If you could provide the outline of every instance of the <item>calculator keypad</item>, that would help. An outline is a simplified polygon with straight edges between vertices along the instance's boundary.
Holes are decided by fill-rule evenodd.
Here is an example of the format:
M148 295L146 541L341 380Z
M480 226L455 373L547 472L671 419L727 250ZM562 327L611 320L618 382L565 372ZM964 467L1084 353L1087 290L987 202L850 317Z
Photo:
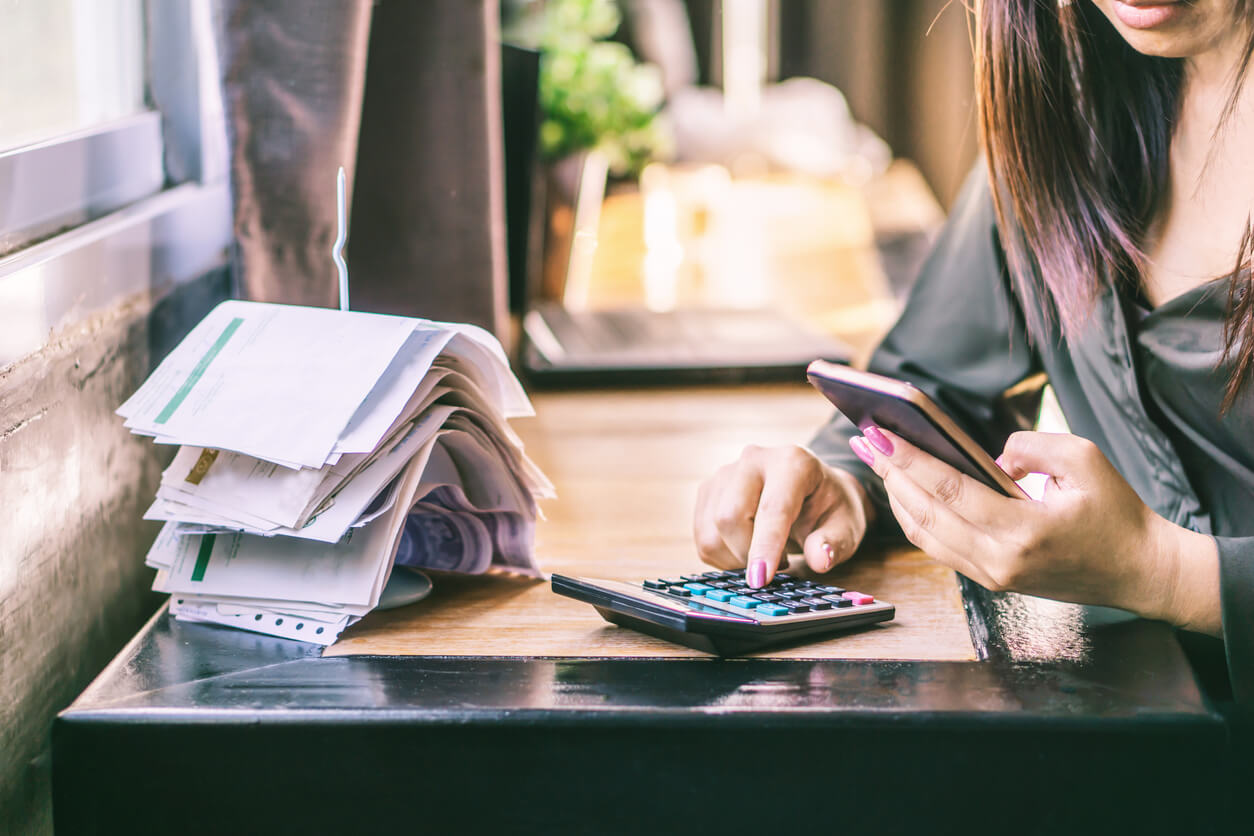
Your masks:
M757 589L747 586L743 570L716 570L699 574L687 574L675 579L651 579L643 581L643 589L693 601L702 600L726 604L732 610L747 614L776 617L859 607L876 603L873 596L831 585L797 579L785 573L778 573L767 586Z

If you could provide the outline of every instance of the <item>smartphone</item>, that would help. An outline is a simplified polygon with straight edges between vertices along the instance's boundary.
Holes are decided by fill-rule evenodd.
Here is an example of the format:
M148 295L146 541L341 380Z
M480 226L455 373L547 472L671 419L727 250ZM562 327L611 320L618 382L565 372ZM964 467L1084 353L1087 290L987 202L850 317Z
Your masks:
M861 429L874 425L889 430L968 476L1009 497L1027 498L1026 494L994 461L987 453L923 392L909 383L817 359L808 366L807 375L810 382L847 417Z

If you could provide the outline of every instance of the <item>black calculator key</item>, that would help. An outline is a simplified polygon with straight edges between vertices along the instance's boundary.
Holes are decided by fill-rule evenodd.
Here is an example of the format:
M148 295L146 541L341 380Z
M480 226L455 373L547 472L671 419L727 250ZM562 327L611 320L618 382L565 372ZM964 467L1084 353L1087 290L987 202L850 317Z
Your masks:
M780 601L782 599L779 595L768 593L762 593L751 596L759 601L771 603Z
M777 573L774 577L775 580L781 582L788 582L793 580L792 576L788 575L784 573Z
M841 595L846 591L845 589L837 586L821 586L817 588L826 594Z
M789 600L781 600L776 604L787 608L792 614L806 612L812 609L808 606L797 601Z
M681 586L685 581L678 579L665 579L661 582L669 586Z
M706 576L703 574L689 574L681 576L681 582L700 582L706 580Z
M681 586L673 586L667 591L671 594L680 597L691 597L691 591Z
M822 598L831 602L835 608L840 608L852 606L852 601L849 600L837 595L826 595Z
M664 589L669 585L667 581L661 580L643 580L643 587L651 589Z
M722 580L712 579L708 582L711 587L721 589L727 589L733 585L730 582Z
M817 610L823 610L831 608L833 606L832 602L816 597L811 597L802 599L801 602L806 604Z

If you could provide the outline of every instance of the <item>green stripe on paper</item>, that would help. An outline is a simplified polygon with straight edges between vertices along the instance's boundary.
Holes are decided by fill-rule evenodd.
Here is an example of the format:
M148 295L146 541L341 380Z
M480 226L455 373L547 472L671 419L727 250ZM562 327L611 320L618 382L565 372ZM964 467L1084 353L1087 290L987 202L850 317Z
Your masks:
M191 575L190 580L196 582L202 581L210 560L216 535L214 534L202 535L201 542L195 565Z
M193 369L183 384L156 418L154 423L161 424L167 422L203 375L207 368L243 322L243 318L234 318L227 326L223 332Z

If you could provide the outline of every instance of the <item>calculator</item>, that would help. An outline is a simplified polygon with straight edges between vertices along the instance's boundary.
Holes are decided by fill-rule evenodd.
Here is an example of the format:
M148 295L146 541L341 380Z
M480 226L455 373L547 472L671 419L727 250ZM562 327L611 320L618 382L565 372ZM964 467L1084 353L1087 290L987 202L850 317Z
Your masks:
M767 586L755 589L747 586L744 569L712 571L666 579L645 579L642 583L552 575L552 591L593 605L608 622L721 656L737 655L771 645L788 644L894 618L895 606L866 594L819 581L803 580L778 572Z

